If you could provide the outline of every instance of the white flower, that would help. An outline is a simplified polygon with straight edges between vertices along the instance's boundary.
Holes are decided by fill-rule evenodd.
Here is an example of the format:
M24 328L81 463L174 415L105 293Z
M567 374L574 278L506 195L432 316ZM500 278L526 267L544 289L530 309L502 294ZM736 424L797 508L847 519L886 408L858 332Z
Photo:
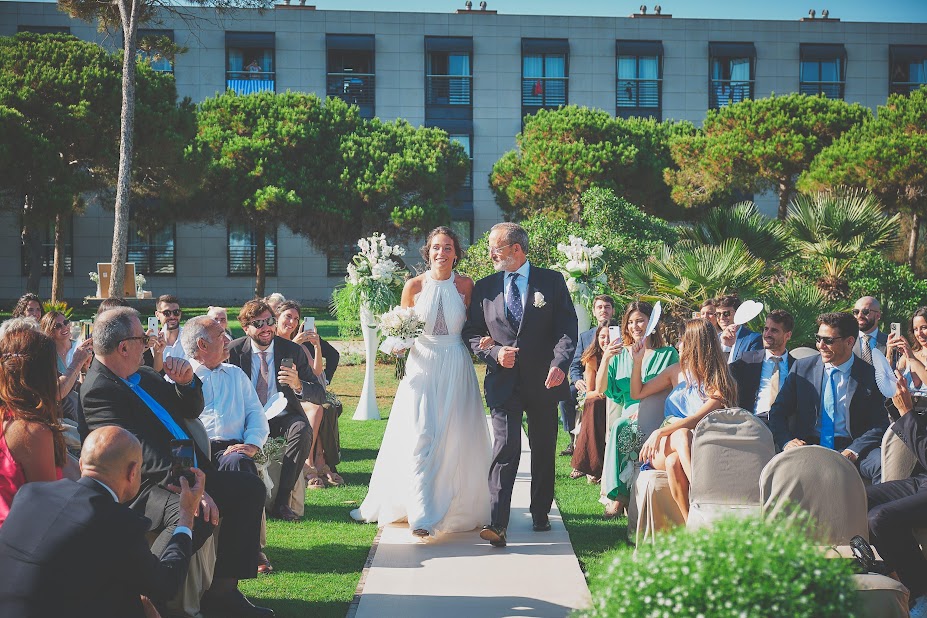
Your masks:
M566 280L566 284L568 291L572 294L579 291L579 285L574 277L567 277Z
M541 292L535 292L534 297L534 303L533 303L536 308L541 308L545 306L546 302L544 296Z

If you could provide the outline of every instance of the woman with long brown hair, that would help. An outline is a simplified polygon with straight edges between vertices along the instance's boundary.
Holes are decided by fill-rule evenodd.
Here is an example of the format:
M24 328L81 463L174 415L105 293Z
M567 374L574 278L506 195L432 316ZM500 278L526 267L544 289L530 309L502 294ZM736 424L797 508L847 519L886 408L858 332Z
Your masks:
M579 478L585 475L591 483L598 483L602 475L604 458L606 427L606 403L604 394L594 388L586 390L580 425L580 430L575 442L571 463L573 470L571 478ZM589 385L594 385L596 373L602 360L604 348L608 346L609 329L607 323L597 327L592 342L583 353L580 360L584 368L584 378Z
M737 389L714 327L706 320L698 318L687 320L680 344L680 360L643 385L641 378L644 346L636 343L632 350L633 364L631 380L631 397L639 399L669 388L673 389L667 398L664 411L665 421L662 427L651 434L641 449L639 459L643 462L649 461L655 469L666 471L671 492L684 517L688 519L689 505L689 488L691 477L691 451L692 433L699 421L712 411L737 405Z
M55 345L49 337L33 329L16 329L7 332L0 342L0 407L2 411L2 432L0 436L0 525L5 520L15 494L21 486L28 482L51 481L61 478L61 470L68 458L60 421Z

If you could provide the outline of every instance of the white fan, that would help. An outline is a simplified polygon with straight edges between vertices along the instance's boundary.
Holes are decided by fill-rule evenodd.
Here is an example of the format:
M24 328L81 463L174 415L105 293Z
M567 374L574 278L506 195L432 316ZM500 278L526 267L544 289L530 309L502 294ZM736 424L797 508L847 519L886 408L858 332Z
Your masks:
M737 325L741 325L746 324L761 314L764 308L763 303L751 300L747 300L742 303L734 314L733 322Z
M648 337L654 332L662 314L662 306L659 300L654 305L644 334L644 338Z
M875 371L876 382L880 392L887 398L893 397L897 391L896 377L887 358L878 348L873 348L872 353L873 364Z
M279 391L268 400L264 407L264 412L267 419L269 420L279 415L286 409L287 401L283 393Z

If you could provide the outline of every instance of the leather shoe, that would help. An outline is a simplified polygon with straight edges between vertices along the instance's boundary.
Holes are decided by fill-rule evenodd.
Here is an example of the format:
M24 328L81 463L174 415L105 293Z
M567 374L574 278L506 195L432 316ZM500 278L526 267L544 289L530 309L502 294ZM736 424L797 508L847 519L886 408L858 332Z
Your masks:
M256 606L251 603L246 597L236 590L232 593L218 595L207 592L201 600L201 609L206 615L226 618L268 618L276 615L272 609Z
M278 519L289 522L295 522L300 520L300 517L286 505L274 506L268 515L273 519Z
M545 514L541 515L533 515L533 530L536 532L543 532L551 530L551 526L548 515Z
M481 529L480 538L487 541L494 547L506 547L506 528L492 525L486 525Z

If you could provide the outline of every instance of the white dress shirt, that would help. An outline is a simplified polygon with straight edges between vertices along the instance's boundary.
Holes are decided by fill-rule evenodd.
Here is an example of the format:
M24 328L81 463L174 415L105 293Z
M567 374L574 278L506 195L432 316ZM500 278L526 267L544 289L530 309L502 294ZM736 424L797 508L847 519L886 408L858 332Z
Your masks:
M869 340L869 345L871 350L877 349L878 343L877 338L878 340L879 330L877 326L869 333L865 333L859 330L859 335L858 339L861 345L863 345L863 336L868 334Z
M759 386L755 403L755 414L762 416L767 416L771 406L770 399L771 379L774 369L774 362L771 360L774 355L769 349L765 349L765 358L762 364ZM786 349L779 362L779 385L780 391L784 383L788 371L786 358L788 353Z
M515 284L520 294L523 308L526 306L527 299L526 297L527 293L528 279L530 272L530 264L527 260L520 268L512 272L520 274L516 279ZM505 276L503 285L504 299L506 306L508 302L511 271L504 271Z
M178 327L177 335L177 339L173 345L166 345L163 351L162 355L163 361L170 357L175 357L177 358L186 359L186 354L181 344L182 327ZM161 333L166 339L168 331L166 328L162 328Z
M202 422L210 440L237 440L262 448L269 435L269 426L257 394L248 377L239 367L224 362L212 370L192 358L190 362L195 374L200 378L203 384L204 408L199 418Z
M268 373L267 380L268 384L267 393L268 402L278 392L277 383L277 377L274 368L274 343L272 339L270 346L265 350L266 354L266 360L268 367ZM249 342L252 350L251 371L251 382L255 390L260 375L261 365L260 350L255 343L254 340L249 338Z

